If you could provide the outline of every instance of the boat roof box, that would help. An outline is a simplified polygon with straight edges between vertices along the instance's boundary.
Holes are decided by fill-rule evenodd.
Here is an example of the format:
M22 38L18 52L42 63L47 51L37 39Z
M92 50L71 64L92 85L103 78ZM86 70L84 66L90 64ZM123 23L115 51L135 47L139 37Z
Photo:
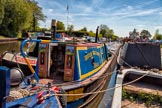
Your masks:
M126 62L124 65L127 65L126 63L130 64L129 65L134 66L143 67L141 68L146 67L150 69L153 68L161 69L161 55L160 46L159 44L147 43L128 43L128 45L124 61Z

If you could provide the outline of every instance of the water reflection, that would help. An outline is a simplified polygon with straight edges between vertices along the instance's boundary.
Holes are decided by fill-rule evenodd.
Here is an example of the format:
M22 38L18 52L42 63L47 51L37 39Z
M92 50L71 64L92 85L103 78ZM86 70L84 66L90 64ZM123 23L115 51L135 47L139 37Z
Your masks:
M5 51L12 52L10 51L20 52L20 47L21 41L14 41L14 42L0 43L0 54L1 54Z
M16 41L12 42L0 43L0 56L3 52L7 51L8 52L13 52L13 51L17 53L21 52L20 51L20 49L21 41ZM25 44L24 51L27 51L27 48L29 52L33 52L34 48L36 44L34 41L33 43L27 44Z

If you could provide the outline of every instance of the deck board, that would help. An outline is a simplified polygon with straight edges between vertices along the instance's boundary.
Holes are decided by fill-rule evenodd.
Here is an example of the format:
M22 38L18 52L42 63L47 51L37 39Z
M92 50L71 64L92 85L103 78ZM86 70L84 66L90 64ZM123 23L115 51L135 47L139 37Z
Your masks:
M159 94L158 95L162 96L162 87L161 87L157 85L150 84L143 82L139 82L141 83L134 83L123 87L126 89L126 90L131 92L134 93L144 92L145 93L150 94L150 93L155 95Z

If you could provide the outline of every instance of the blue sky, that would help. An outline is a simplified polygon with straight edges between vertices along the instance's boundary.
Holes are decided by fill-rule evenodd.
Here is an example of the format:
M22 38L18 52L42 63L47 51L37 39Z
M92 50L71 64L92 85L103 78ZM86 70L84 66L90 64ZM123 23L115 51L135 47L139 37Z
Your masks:
M43 12L47 17L46 22L40 22L40 26L43 27L50 27L51 25L51 20L54 19L61 21L65 24L65 28L67 25L67 15L68 17L68 24L70 24L74 25L74 30L78 30L84 27L87 27L88 31L92 30L94 33L98 25L104 24L108 26L109 28L113 29L115 34L122 37L128 36L130 31L131 31L135 28L140 32L144 29L149 30L153 36L157 28L158 30L159 28L160 33L162 33L162 0L35 0L38 2L39 6L43 8ZM67 6L69 3L69 16L67 10Z

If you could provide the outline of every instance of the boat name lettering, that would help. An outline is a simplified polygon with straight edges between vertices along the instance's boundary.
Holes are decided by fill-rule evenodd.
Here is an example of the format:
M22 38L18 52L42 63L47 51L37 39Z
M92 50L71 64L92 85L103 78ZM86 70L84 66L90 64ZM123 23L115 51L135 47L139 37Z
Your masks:
M95 51L91 51L93 52L90 52L84 56L85 61L86 61L91 57L93 56L91 55L95 55L100 56L99 52Z
M25 59L21 57L16 57L15 59L17 62L26 63ZM36 64L36 60L28 59L30 64Z

